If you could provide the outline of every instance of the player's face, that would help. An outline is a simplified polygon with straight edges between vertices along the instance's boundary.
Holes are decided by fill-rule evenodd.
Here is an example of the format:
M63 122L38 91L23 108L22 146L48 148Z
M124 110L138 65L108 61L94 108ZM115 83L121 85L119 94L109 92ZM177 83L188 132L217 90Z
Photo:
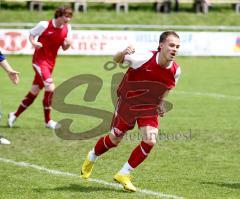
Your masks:
M178 38L173 35L169 35L164 42L160 43L161 52L164 57L165 57L167 61L172 61L175 57L177 54L180 46L180 42L179 38Z
M69 12L65 13L66 14L61 17L60 16L60 20L61 24L66 24L70 21L72 17L72 13L71 12L67 13Z
M64 16L62 17L63 19L63 23L65 23L65 24L69 22L71 19L72 18L68 16Z

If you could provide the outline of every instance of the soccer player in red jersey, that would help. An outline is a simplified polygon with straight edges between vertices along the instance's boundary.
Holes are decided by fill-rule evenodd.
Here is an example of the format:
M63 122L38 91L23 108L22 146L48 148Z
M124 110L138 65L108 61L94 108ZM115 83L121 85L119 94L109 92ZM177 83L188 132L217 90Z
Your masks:
M71 45L71 41L69 37L71 33L71 27L68 23L71 19L73 13L71 7L59 7L55 12L54 19L47 21L42 21L38 23L35 27L30 30L30 34L29 39L35 49L33 56L32 62L33 68L35 72L35 76L32 84L32 88L24 98L16 111L9 113L8 122L8 126L12 128L13 124L23 111L24 111L33 103L35 99L43 87L45 90L43 101L43 105L45 122L45 127L55 129L58 122L53 121L50 116L52 99L53 94L55 87L52 77L52 73L54 68L57 54L60 47L64 50L67 50ZM34 39L38 36L38 40Z
M1 52L0 50L0 67L2 67L7 73L10 79L14 84L18 84L19 82L19 72L15 71L9 63L6 58ZM5 138L4 137L0 135L0 144L10 144L10 141ZM0 119L1 121L1 116L2 116L0 111Z
M180 74L180 67L174 60L180 46L180 39L177 33L170 31L166 31L161 34L159 42L158 51L152 51L142 54L138 54L132 46L128 47L114 56L114 60L118 63L128 62L129 68L118 88L118 101L113 118L110 133L100 138L99 139L93 149L88 153L87 157L82 166L81 172L81 176L86 179L90 178L94 163L99 156L106 152L111 148L116 147L120 142L127 131L133 129L136 123L138 124L139 130L142 136L142 140L138 146L133 150L128 160L114 177L114 180L123 185L124 189L131 191L136 191L136 187L131 183L130 172L132 171L146 159L157 140L158 128L158 116L164 116L164 112L163 99L171 89L175 87Z

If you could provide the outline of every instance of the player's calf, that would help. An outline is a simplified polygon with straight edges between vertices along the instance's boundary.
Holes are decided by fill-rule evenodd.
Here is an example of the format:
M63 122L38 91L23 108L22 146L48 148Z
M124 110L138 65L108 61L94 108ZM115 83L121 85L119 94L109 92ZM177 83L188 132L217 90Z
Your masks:
M109 149L117 146L116 142L112 141L112 140L110 137L110 135L107 135L100 138L99 139L96 144L94 148L88 153L86 158L82 166L81 171L81 177L85 179L87 179L89 178L91 174L93 169L94 163L96 161L97 157L108 151Z

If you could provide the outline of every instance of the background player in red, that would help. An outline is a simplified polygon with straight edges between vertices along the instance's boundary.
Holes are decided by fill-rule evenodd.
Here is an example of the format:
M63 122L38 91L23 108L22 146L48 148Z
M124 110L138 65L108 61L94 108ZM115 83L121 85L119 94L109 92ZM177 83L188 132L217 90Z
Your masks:
M4 55L3 55L0 50L0 67L2 67L6 72L11 80L14 84L18 84L19 82L19 72L15 71L11 66ZM10 144L10 141L0 135L0 144ZM1 118L1 111L0 113L0 120Z
M54 19L47 21L42 21L37 24L34 28L30 30L30 34L29 39L35 49L33 56L32 63L35 75L31 89L22 101L16 112L9 113L8 124L9 127L12 127L14 122L20 115L24 111L32 104L42 88L46 89L45 90L43 101L43 105L45 122L45 126L48 128L55 129L57 124L56 122L52 120L50 115L51 109L52 98L55 87L54 82L53 84L52 74L54 67L57 54L60 47L64 50L67 50L71 45L71 41L69 38L71 31L71 26L67 23L71 20L72 14L72 9L69 7L61 7L55 10ZM36 41L35 37L38 37L38 40Z
M132 46L128 47L114 56L114 60L118 63L128 62L130 67L126 73L118 89L118 101L113 119L110 133L98 140L94 148L88 153L87 157L82 166L81 172L81 176L86 179L90 177L96 158L109 150L109 149L117 146L120 142L127 131L134 128L136 121L142 136L142 141L132 152L127 162L123 166L121 170L114 176L114 180L123 185L124 189L131 191L137 191L131 181L130 174L137 166L143 162L150 152L157 140L158 128L158 114L164 117L163 103L163 99L169 91L175 86L180 74L180 66L174 61L174 57L176 56L180 46L180 40L178 35L172 31L166 31L161 34L159 44L158 51L152 51L142 54L138 54ZM141 111L137 112L134 109L139 105ZM149 114L148 110L154 110ZM157 90L153 87L160 88L160 90ZM145 110L149 115L144 114Z

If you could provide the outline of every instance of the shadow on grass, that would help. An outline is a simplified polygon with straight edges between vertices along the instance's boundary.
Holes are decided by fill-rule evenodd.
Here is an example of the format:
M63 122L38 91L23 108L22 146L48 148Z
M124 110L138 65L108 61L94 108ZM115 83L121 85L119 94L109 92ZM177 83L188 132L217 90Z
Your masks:
M227 182L229 183L225 182L201 182L201 184L212 185L219 186L220 187L224 187L232 189L240 189L240 183L235 183Z
M84 186L80 184L70 184L69 186L65 186L53 188L52 189L46 188L36 188L32 190L39 193L40 193L48 191L63 191L80 192L91 192L108 191L122 193L130 193L128 192L127 192L122 189L117 189L113 187L108 187L94 186L90 185L89 187L88 185Z
M10 128L8 125L0 125L0 128L5 129L19 129L21 127L19 126L14 126Z

